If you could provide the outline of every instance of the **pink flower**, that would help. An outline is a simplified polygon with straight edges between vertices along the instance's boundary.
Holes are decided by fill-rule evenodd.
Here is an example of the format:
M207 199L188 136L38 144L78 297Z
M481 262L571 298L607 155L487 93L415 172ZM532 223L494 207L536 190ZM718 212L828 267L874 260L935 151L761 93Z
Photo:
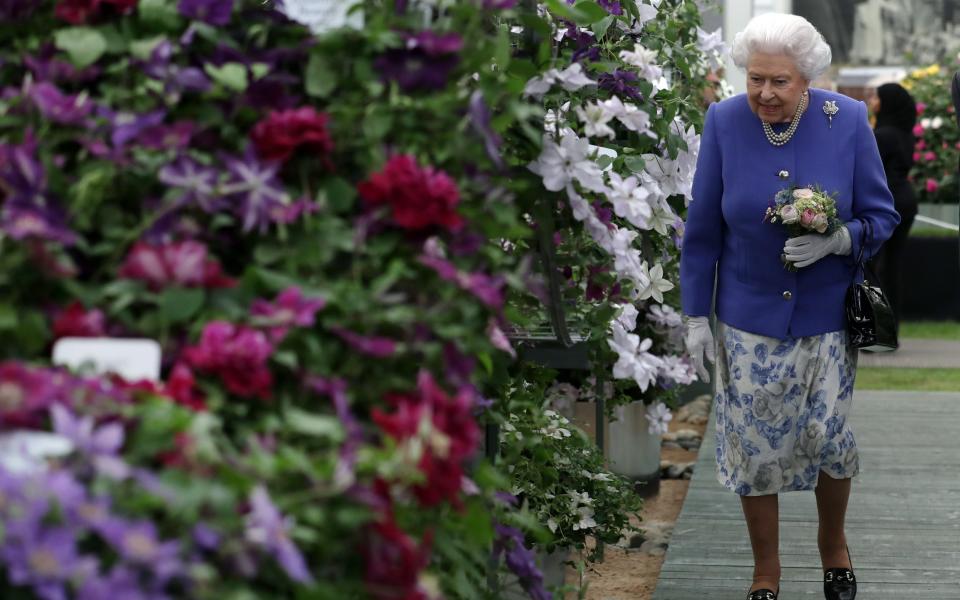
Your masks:
M223 321L212 321L204 327L199 344L185 349L184 354L187 363L198 370L219 376L229 391L240 396L258 396L266 400L271 396L272 376L266 363L274 350L265 333L257 330Z
M925 188L927 192L932 193L936 192L939 188L939 183L934 179L928 178L925 184Z
M305 298L299 288L295 286L291 286L280 293L272 303L263 299L256 299L251 307L251 315L255 317L255 324L266 326L269 337L274 344L279 344L292 326L309 327L315 323L315 314L325 306L326 301L321 298Z
M54 320L52 327L55 340L64 337L98 337L105 334L105 318L103 312L97 309L86 310L80 301L75 301L67 307L59 311Z
M797 209L794 205L786 204L780 208L779 213L782 223L786 225L793 224L798 221L800 216Z
M919 103L916 103L916 110L918 115L924 114L923 113L927 107L926 103L921 102L917 102Z
M432 167L420 167L414 157L409 155L399 155L391 158L380 172L372 174L368 179L357 186L358 193L367 206L374 207L385 205L390 208L393 222L401 228L418 231L438 227L453 231L458 230L463 224L463 218L455 211L460 199L456 182L446 173Z
M800 221L803 226L807 228L810 228L816 216L816 214L814 210L808 208L803 211L800 218Z
M955 148L959 150L960 150L960 142L958 142L955 144Z
M828 222L827 217L823 214L817 214L814 218L811 223L812 228L819 233L824 233L828 226Z
M922 158L922 154L919 152L914 152L913 155L913 161L916 162L920 162Z
M343 328L339 327L332 327L332 331L358 352L377 358L385 358L393 355L396 350L396 342L389 338L376 336L363 336Z
M913 133L915 137L921 137L924 133L925 129L924 129L923 125L919 123L915 125L913 129Z
M58 396L59 387L55 382L56 373L30 368L19 362L8 361L0 364L0 429L23 427L38 427L44 419L49 408Z
M473 295L489 308L496 310L502 308L504 300L502 290L505 281L502 276L492 276L481 273L472 273L459 271L454 264L439 256L424 254L417 259L423 264L434 270L442 279L456 283L460 287Z
M923 150L926 148L926 144L925 140L920 139L922 140L917 141L915 145L915 149L918 150Z
M509 340L497 323L495 319L491 317L488 322L487 331L487 335L489 340L494 347L509 354L511 357L516 358L517 356L515 349L511 345Z
M236 281L223 275L219 262L214 258L208 257L207 247L202 243L190 240L159 245L153 245L143 242L137 242L131 250L119 271L119 277L145 281L151 289L156 290L171 286L217 288L234 286Z
M923 154L923 160L928 161L928 162L933 161L937 158L935 153L931 151L927 151L927 152Z

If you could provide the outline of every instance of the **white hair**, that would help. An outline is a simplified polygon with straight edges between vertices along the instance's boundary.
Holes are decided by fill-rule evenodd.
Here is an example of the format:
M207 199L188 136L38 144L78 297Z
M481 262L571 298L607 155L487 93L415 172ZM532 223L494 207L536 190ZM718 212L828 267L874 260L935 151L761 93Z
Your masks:
M811 23L801 16L779 13L766 13L752 18L743 31L736 34L732 46L731 53L734 63L742 69L746 69L751 55L756 52L785 55L792 59L803 77L809 81L816 79L829 68L832 58L832 53L829 45L821 34Z

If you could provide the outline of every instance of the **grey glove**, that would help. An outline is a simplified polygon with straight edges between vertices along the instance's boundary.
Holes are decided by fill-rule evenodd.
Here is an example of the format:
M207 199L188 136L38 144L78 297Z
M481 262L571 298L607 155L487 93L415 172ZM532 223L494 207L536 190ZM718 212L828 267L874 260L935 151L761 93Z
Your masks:
M848 229L844 226L840 228L831 235L809 234L787 239L783 252L786 260L793 263L799 268L811 265L822 258L830 254L846 255L851 252L851 237Z
M691 361L700 379L706 383L710 383L710 377L705 365L705 359L715 363L714 339L707 317L688 317L687 319L684 343Z

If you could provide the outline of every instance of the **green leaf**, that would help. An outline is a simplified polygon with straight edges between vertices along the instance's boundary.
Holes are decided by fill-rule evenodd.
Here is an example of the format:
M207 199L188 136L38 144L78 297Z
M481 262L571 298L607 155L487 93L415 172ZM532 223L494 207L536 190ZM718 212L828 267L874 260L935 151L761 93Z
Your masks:
M7 304L0 304L0 330L14 329L18 325L18 320L15 309L11 306Z
M616 17L612 15L608 15L598 22L593 24L591 28L595 35L598 39L604 37L610 26L616 19Z
M88 27L72 27L59 30L54 35L56 47L66 52L76 67L85 68L96 62L104 53L107 49L107 41L99 31Z
M263 63L253 63L250 68L253 76L253 79L256 80L260 79L265 76L270 72L270 65Z
M627 156L624 160L625 166L633 172L641 172L645 166L645 162L643 158L638 156Z
M319 53L315 52L310 55L304 76L305 80L305 86L307 94L313 97L324 98L328 96L335 88L337 84L335 72L331 67L328 61Z
M365 134L374 140L379 140L384 137L391 127L393 122L393 118L391 114L385 111L381 112L374 112L371 109L363 120L362 127Z
M140 20L146 24L154 25L167 29L176 29L179 25L180 18L174 0L140 0L138 7L139 16Z
M239 63L234 63L230 62L218 67L209 63L205 64L205 72L215 81L231 91L242 92L246 90L249 84L246 67Z
M192 317L203 306L205 299L205 293L203 289L195 288L167 288L159 297L159 310L164 319L171 324L185 321Z
M130 52L135 58L146 61L150 59L150 56L156 47L161 43L166 40L166 37L161 35L150 38L139 40L130 41L129 48Z
M325 438L337 443L343 439L344 433L339 420L331 416L315 414L293 408L286 411L286 423L292 430L309 436Z

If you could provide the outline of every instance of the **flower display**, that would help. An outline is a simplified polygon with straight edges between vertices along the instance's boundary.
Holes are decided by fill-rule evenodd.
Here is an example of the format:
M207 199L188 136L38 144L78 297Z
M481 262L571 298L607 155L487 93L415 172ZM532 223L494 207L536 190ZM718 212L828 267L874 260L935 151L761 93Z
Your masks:
M461 197L455 183L445 172L428 167L420 167L413 156L399 155L391 158L380 172L375 173L358 186L358 192L362 199L372 207L384 205L389 208L393 222L404 229L421 230L433 227L440 227L450 230L458 229L462 224L462 217L455 211Z
M929 203L952 203L956 201L958 190L956 167L960 158L960 135L956 126L956 115L949 94L944 94L942 90L949 89L954 71L960 66L960 60L956 52L948 54L952 59L943 63L937 63L911 71L902 82L917 102L918 121L913 130L915 139L914 154L914 164L909 176L919 201Z

